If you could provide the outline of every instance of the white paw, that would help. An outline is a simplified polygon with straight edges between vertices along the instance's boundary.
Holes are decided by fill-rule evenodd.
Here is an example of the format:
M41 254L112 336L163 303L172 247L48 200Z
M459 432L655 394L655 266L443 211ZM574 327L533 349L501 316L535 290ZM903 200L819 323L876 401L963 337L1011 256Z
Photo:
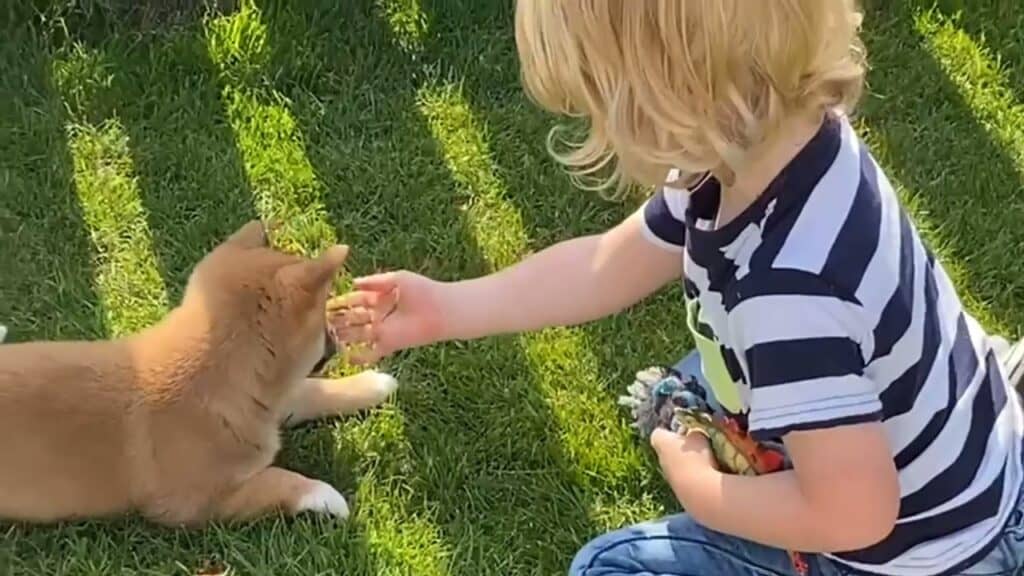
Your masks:
M398 381L392 376L389 374L375 371L370 375L373 379L374 386L376 387L382 399L385 399L391 396L398 388Z
M6 327L2 325L0 325L0 342L4 341L8 332Z
M315 481L313 487L304 495L299 500L296 513L307 512L307 511L331 515L338 518L345 519L350 515L350 509L345 499L333 486L321 481Z

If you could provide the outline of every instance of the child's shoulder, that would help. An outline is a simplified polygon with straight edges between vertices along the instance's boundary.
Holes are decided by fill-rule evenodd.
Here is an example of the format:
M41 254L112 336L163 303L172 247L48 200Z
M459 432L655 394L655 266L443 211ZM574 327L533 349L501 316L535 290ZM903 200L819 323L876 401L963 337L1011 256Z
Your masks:
M866 144L845 116L832 116L815 138L781 176L761 222L762 232L761 257L755 258L751 273L767 277L786 277L797 283L825 284L833 287L838 293L853 295L863 290L866 283L877 282L883 275L898 276L901 269L900 250L913 244L917 234L905 213L892 184Z
M915 277L931 256L880 164L846 117L835 117L829 122L780 178L760 220L760 242L747 261L738 266L737 281L724 295L732 326L741 333L787 330L800 339L811 333L845 337L852 341L864 341L879 317L909 319L916 289Z

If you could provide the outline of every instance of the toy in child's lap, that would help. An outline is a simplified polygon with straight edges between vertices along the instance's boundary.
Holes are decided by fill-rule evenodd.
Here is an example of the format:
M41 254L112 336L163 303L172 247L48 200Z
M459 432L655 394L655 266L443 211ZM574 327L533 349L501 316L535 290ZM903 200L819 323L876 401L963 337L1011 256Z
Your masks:
M734 419L711 408L706 398L706 393L693 378L685 378L674 370L656 367L638 373L635 381L628 389L629 395L621 397L619 403L631 409L635 427L643 438L647 440L656 428L664 428L683 434L693 431L700 432L708 438L720 469L728 473L744 475L764 474L780 470L788 465L782 446L772 443L758 443L745 433Z
M785 469L789 464L781 445L757 442L744 431L736 420L725 414L713 410L707 401L705 390L692 377L685 378L675 370L655 366L638 373L634 382L627 389L629 394L620 398L619 403L630 409L634 421L632 425L645 440L659 427L683 434L698 432L707 438L719 467L723 472L741 475L760 475ZM808 566L801 553L789 552L795 571L802 576L808 573Z

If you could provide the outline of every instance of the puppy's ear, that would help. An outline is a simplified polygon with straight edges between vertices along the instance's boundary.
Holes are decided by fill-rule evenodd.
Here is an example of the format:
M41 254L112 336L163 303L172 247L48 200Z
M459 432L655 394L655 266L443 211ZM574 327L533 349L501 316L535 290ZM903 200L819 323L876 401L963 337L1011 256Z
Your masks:
M252 220L241 227L225 241L225 244L235 245L244 248L259 248L269 246L269 239L267 233L267 227L262 221L256 220Z
M283 281L293 285L299 286L311 292L315 292L333 280L340 271L346 260L349 253L349 247L345 245L335 245L328 249L317 258L312 260L308 260L287 266L279 271Z

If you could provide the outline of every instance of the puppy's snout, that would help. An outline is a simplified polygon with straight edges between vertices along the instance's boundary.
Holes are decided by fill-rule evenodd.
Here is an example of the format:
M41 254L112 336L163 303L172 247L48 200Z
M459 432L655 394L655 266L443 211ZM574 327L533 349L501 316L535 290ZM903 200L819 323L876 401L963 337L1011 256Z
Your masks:
M322 356L315 365L312 370L311 375L316 375L321 373L327 364L337 353L337 347L329 329L326 329L324 335L324 351Z

